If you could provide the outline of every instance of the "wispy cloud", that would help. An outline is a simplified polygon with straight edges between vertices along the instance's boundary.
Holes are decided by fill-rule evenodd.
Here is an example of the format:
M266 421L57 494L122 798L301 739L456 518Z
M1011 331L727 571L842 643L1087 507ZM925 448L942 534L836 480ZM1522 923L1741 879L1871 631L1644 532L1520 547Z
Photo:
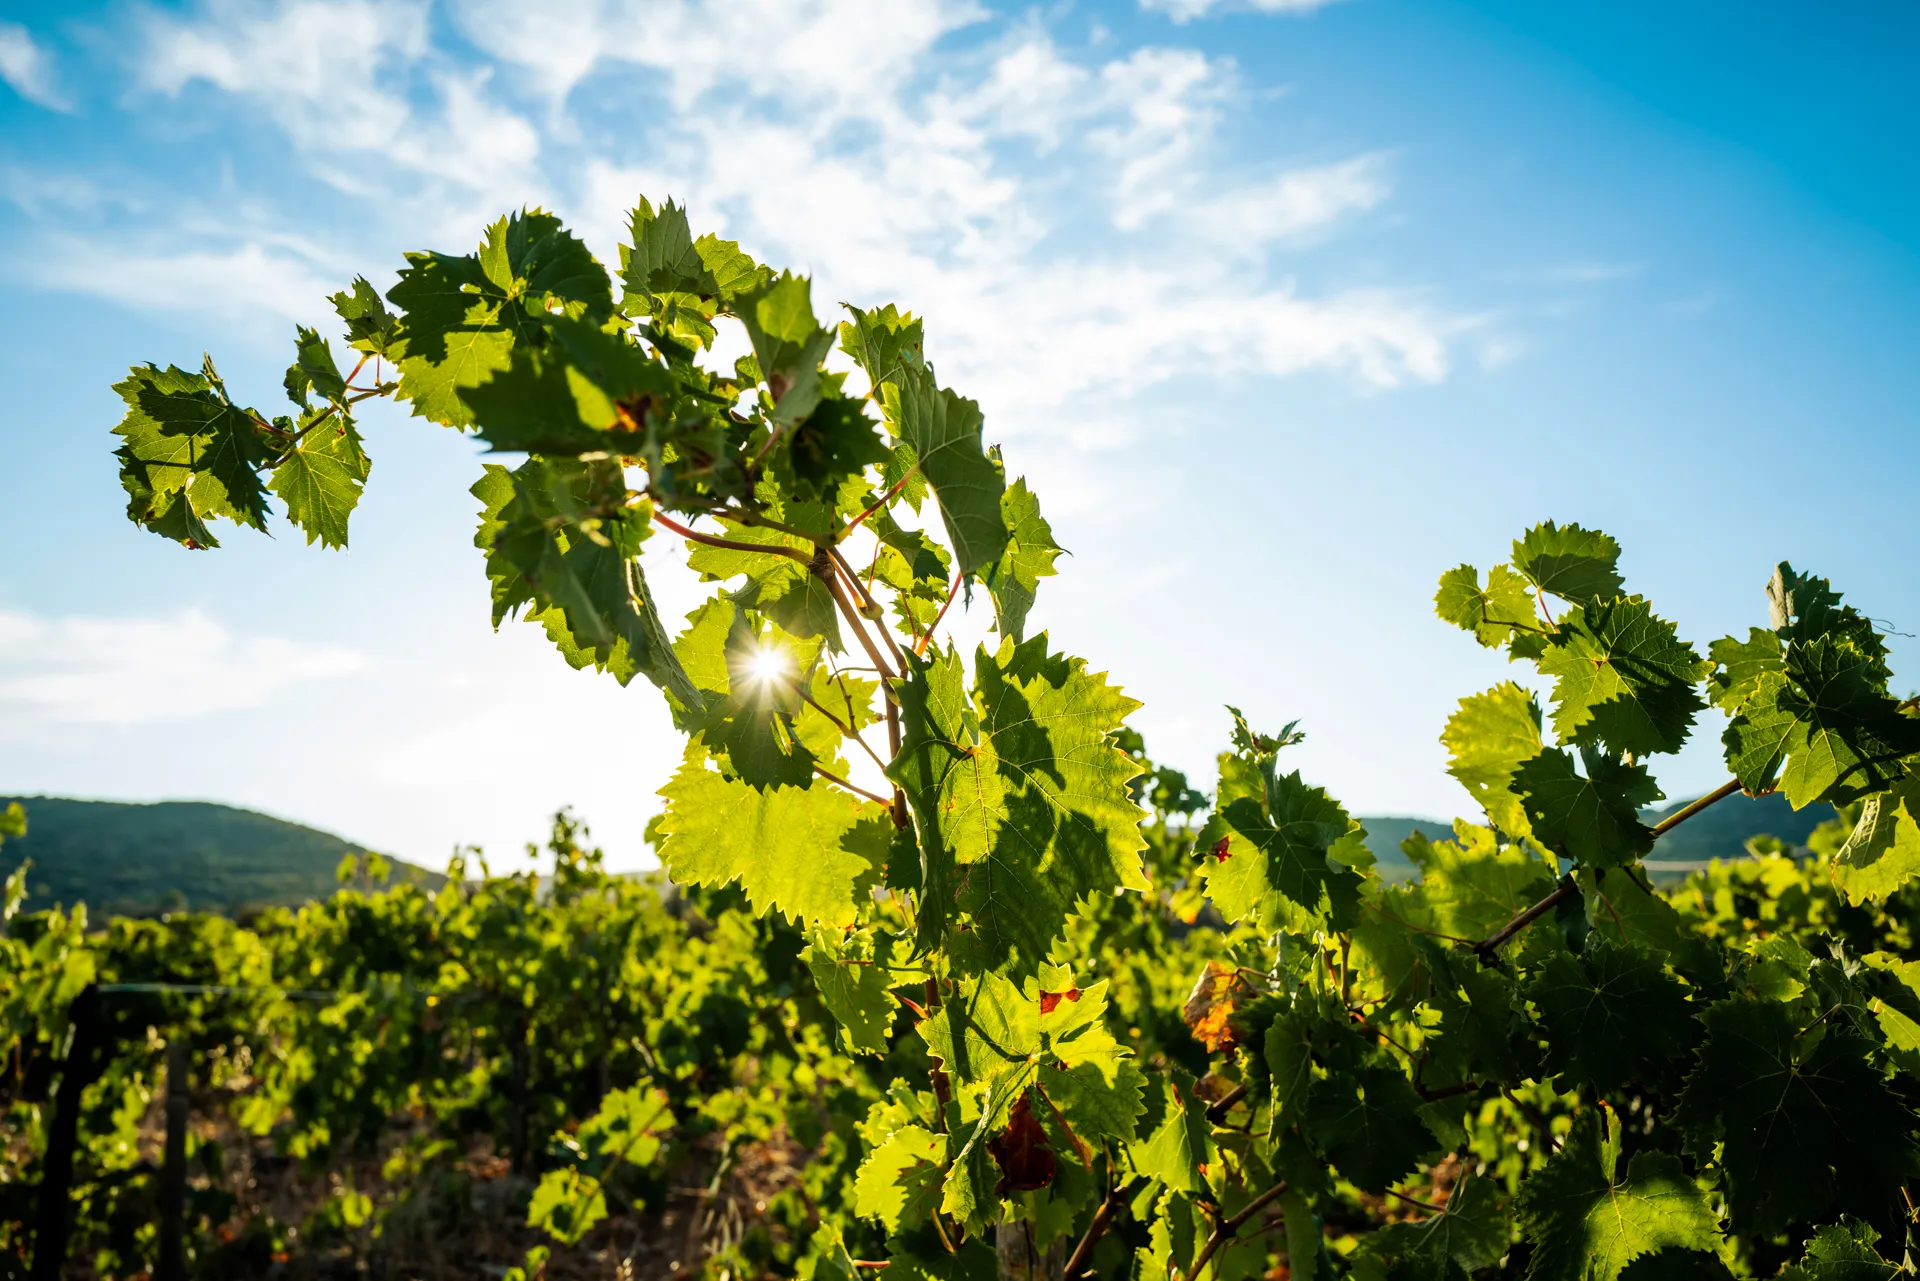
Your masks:
M362 657L346 649L268 637L242 637L194 610L166 618L47 618L29 613L0 611L0 718L15 732L30 726L129 725L188 720L212 713L263 706L293 687L350 675L364 667Z
M1299 165L1248 162L1224 141L1223 125L1251 96L1232 61L1173 45L1062 47L1038 17L998 23L961 0L895 0L881 24L863 0L575 0L530 11L502 0L462 0L450 10L463 42L442 42L425 0L202 0L183 11L136 10L138 92L148 103L208 89L279 130L308 174L363 202L382 242L400 232L455 248L471 243L481 213L539 201L567 213L607 258L636 194L680 197L703 227L718 228L769 260L816 271L820 300L901 301L925 313L942 374L998 410L1001 432L1042 424L1068 399L1103 398L1109 408L1152 384L1198 374L1289 375L1320 368L1375 390L1445 378L1461 320L1419 289L1302 287L1288 257L1341 233L1394 195L1385 153L1371 151ZM128 218L86 239L49 229L36 281L157 309L195 304L313 319L323 292L361 268L350 243L307 249L265 240L258 217L225 230L200 228L183 253L158 249L171 229ZM311 238L375 234L337 217L301 231ZM602 128L592 113L622 100L621 128ZM218 291L181 289L194 278L221 281Z
M52 57L35 41L27 28L15 23L0 21L0 78L21 97L46 109L65 112L71 109L71 102L57 85Z
M1140 8L1164 13L1176 23L1184 23L1219 13L1240 11L1273 14L1306 14L1327 6L1337 0L1140 0Z

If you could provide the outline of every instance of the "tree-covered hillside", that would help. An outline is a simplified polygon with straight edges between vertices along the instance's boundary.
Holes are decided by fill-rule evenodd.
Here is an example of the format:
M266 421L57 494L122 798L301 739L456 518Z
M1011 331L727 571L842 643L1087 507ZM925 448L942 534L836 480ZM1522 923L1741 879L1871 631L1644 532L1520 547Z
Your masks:
M234 913L267 905L297 905L331 894L340 860L363 849L332 834L248 810L204 802L129 803L37 797L0 798L0 810L17 798L27 810L28 832L0 848L0 876L30 860L28 909L85 901L94 916L143 914L178 908Z

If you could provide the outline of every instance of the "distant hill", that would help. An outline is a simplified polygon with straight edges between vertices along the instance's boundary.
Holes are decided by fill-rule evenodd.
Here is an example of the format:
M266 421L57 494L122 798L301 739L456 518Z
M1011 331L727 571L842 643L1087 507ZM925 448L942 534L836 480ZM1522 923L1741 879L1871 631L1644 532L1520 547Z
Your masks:
M270 905L295 905L326 896L336 888L336 870L343 856L364 850L332 834L248 810L204 802L127 803L39 797L0 797L0 811L17 799L27 812L28 834L0 845L0 877L30 858L28 910L84 901L96 921L108 914L137 915L187 908L232 914ZM418 875L437 885L441 877L396 861L395 875Z
M1647 861L1656 866L1662 861L1701 862L1715 858L1730 859L1744 856L1746 839L1756 835L1770 835L1802 847L1816 826L1836 816L1833 807L1821 803L1795 812L1783 796L1776 794L1755 798L1737 795L1726 798L1689 819L1659 839ZM1358 821L1368 830L1368 843L1384 876L1409 875L1412 869L1400 850L1400 843L1418 829L1434 840L1452 836L1451 823L1403 816L1360 816ZM1642 812L1650 826L1681 810L1692 798Z

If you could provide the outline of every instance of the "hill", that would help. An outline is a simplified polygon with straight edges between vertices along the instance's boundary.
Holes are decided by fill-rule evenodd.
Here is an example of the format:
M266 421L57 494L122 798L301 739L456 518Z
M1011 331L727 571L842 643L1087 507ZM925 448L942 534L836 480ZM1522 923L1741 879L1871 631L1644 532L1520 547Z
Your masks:
M185 908L230 913L272 905L295 905L328 895L336 888L336 870L343 857L364 849L329 833L248 810L206 802L127 803L40 797L0 797L0 812L14 799L26 809L27 834L0 845L0 877L30 858L28 910L85 901L96 921L108 914L138 915ZM439 876L396 862L396 876L414 874L439 884Z
M1747 838L1758 835L1770 835L1803 847L1815 826L1836 816L1831 805L1813 805L1796 812L1778 793L1761 797L1731 796L1700 812L1659 839L1647 861L1656 871L1661 862L1691 863L1743 857ZM1390 878L1411 875L1412 871L1399 845L1417 829L1432 839L1450 839L1453 830L1448 822L1401 816L1359 816L1382 874ZM1642 812L1642 818L1652 826L1683 808L1691 798Z

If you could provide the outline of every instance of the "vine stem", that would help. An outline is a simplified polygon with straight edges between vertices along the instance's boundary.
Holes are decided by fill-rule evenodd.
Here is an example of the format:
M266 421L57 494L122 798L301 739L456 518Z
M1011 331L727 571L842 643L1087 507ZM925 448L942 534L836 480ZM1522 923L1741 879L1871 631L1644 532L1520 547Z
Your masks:
M1122 1185L1113 1189L1102 1202L1061 1274L1065 1281L1071 1281L1088 1267L1094 1249L1110 1224L1114 1213L1122 1198L1122 1193L1128 1185Z
M675 534L694 542L717 548L756 553L782 555L810 568L812 561L797 549L779 544L756 544L727 539L701 533L668 517L656 507L652 514L652 519Z
M1288 1186L1283 1180L1257 1196L1235 1215L1220 1222L1211 1235L1201 1253L1184 1275L1184 1281L1196 1281L1217 1252L1238 1230L1245 1222L1283 1194Z
M1234 1087L1207 1108L1206 1117L1211 1124L1218 1125L1222 1123L1235 1104L1245 1097L1248 1091L1247 1086L1243 1083Z
M898 696L887 683L900 675L888 665L868 633L861 617L848 598L835 575L831 562L824 554L805 562L810 570L828 589L837 607L845 618L882 677L886 700L891 706Z
M835 546L830 543L823 545L829 557L848 583L853 587L866 607L880 613L878 602ZM880 625L880 618L872 620L893 657L896 665L903 674L906 670L904 659L889 630Z
M1579 891L1570 874L1550 893L1541 900L1518 914L1493 934L1472 945L1472 950L1488 957L1527 926ZM1656 838L1709 807L1743 789L1736 777L1651 828Z
M851 792L881 805L891 807L891 800L862 788L815 764L812 768L817 775Z
M937 629L956 597L964 577L962 573L957 573L946 600L927 631L915 648L917 654L923 657L930 646Z
M837 535L835 541L841 541L867 519L890 504L892 500L900 491L920 470L920 463L917 462L875 502L860 513Z

